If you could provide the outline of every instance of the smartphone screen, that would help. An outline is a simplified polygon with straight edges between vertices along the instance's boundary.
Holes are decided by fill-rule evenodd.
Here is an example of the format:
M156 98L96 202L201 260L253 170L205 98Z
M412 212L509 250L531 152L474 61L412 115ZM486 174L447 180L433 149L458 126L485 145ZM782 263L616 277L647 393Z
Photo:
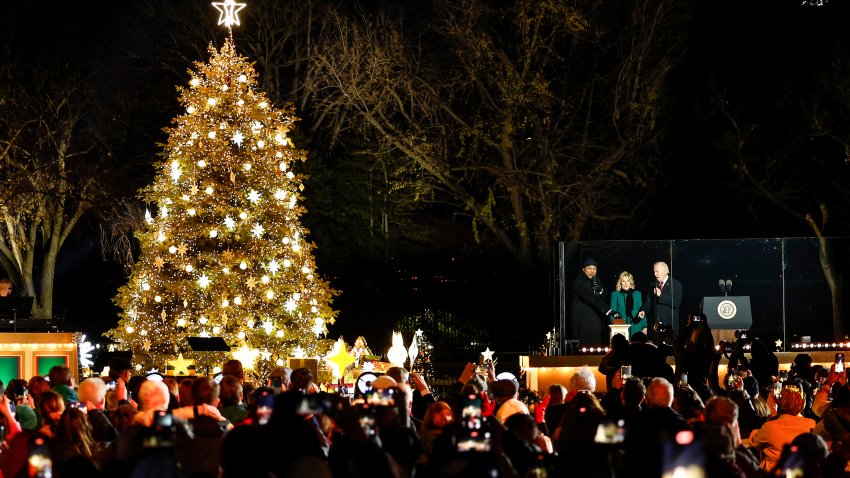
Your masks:
M844 373L845 369L845 355L842 353L835 353L835 364L834 369L836 373Z
M631 377L632 375L632 366L630 365L625 365L621 366L621 379L624 380Z
M464 404L462 412L462 417L456 443L457 452L486 452L491 450L490 433L486 427L486 423L482 415L482 405L480 396L472 394L464 398Z
M788 377L788 371L786 370L781 370L780 373L780 381L783 381L781 382L787 381Z
M28 462L30 474L27 476L44 477L48 477L52 476L52 463L47 442L42 436L35 436L30 443L30 449L28 458Z
M607 419L603 419L599 424L594 438L594 442L600 444L622 444L625 438L625 430L624 426L625 422L623 420Z
M663 453L662 478L676 478L680 477L697 478L702 478L706 477L705 463L706 459L704 451L700 443L695 440L693 431L688 430L677 433L675 437L664 445Z
M268 390L262 390L257 398L257 410L258 422L261 426L267 424L271 417L273 411L275 395Z

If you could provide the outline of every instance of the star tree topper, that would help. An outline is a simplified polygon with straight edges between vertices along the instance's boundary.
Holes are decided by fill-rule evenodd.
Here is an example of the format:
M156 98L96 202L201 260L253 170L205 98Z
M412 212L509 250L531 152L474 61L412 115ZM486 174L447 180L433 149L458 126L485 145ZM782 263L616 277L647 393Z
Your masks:
M223 2L215 2L211 5L221 13L218 21L218 25L224 25L229 28L233 25L240 25L240 21L238 16L238 12L245 8L246 4L244 3L236 3L235 0L226 0Z

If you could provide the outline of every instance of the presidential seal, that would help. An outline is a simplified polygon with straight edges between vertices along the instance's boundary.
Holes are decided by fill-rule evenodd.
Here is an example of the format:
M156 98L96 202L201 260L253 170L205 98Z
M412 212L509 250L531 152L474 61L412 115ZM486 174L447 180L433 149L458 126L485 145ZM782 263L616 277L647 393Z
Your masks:
M729 300L723 300L718 304L717 309L718 316L726 320L730 320L734 318L737 312L737 307L733 301Z

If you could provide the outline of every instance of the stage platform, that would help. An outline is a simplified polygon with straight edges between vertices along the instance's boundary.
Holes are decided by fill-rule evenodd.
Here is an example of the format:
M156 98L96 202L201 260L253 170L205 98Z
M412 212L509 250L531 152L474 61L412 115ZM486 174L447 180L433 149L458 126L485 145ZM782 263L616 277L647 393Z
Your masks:
M588 367L593 371L597 381L597 392L607 392L605 376L598 372L599 363L605 354L582 354L578 355L558 356L520 356L520 368L526 372L526 382L529 388L537 391L543 396L550 385L557 383L567 386L569 380L576 370L582 367ZM833 363L835 354L844 350L803 350L791 352L776 352L780 370L789 370L794 358L801 353L805 353L811 356L814 364L820 364L828 368ZM725 376L728 360L723 356L718 369L718 373L721 379ZM667 357L667 362L675 369L675 362L672 357Z

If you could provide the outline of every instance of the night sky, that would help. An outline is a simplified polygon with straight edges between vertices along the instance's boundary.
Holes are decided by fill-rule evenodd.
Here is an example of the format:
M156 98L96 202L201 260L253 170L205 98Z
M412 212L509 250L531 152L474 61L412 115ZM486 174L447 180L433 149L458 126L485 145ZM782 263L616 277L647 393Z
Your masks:
M850 136L850 10L837 1L826 7L803 6L798 2L764 1L711 1L693 5L686 52L671 71L665 91L664 130L656 152L663 160L650 178L660 186L641 213L644 217L638 230L593 232L584 240L806 237L813 235L798 211L817 212L817 199L830 203L832 219L824 233L829 236L848 236L849 227L846 193ZM99 94L87 98L99 104L97 122L115 124L114 133L122 138L114 155L127 167L121 174L126 197L151 177L150 164L177 109L175 86L184 84L192 61L204 60L207 41L220 44L223 32L214 26L217 13L206 1L118 1L76 2L28 1L5 5L0 22L0 48L5 59L33 75L61 73L68 65L80 67ZM418 226L435 230L447 240L440 244L404 244L380 261L352 252L342 239L317 244L319 269L342 294L335 307L342 311L331 336L341 333L349 340L363 333L378 345L389 342L389 325L400 316L425 308L451 310L463 317L480 315L490 325L506 324L527 316L535 317L515 352L533 346L553 321L551 289L554 275L549 263L523 268L495 244L476 244L465 219L451 214L434 213ZM125 281L121 266L102 258L99 242L101 223L93 216L83 222L63 250L57 273L55 314L67 320L69 327L96 336L113 325L115 311L110 302L117 287ZM796 187L786 200L797 208L794 212L767 199L728 164L736 142L729 122L718 111L721 103L741 127L757 124L748 138L746 154L777 161L770 169ZM307 197L308 214L303 218L316 237L328 237L320 219L328 213ZM429 20L412 14L415 2L388 2L396 15L408 13L412 24ZM195 45L182 44L181 21L185 27L201 25ZM606 191L606 195L641 195L627 186ZM363 2L371 9L386 8L382 2ZM26 88L29 80L23 75L19 86ZM323 151L322 145L310 144L313 151Z

